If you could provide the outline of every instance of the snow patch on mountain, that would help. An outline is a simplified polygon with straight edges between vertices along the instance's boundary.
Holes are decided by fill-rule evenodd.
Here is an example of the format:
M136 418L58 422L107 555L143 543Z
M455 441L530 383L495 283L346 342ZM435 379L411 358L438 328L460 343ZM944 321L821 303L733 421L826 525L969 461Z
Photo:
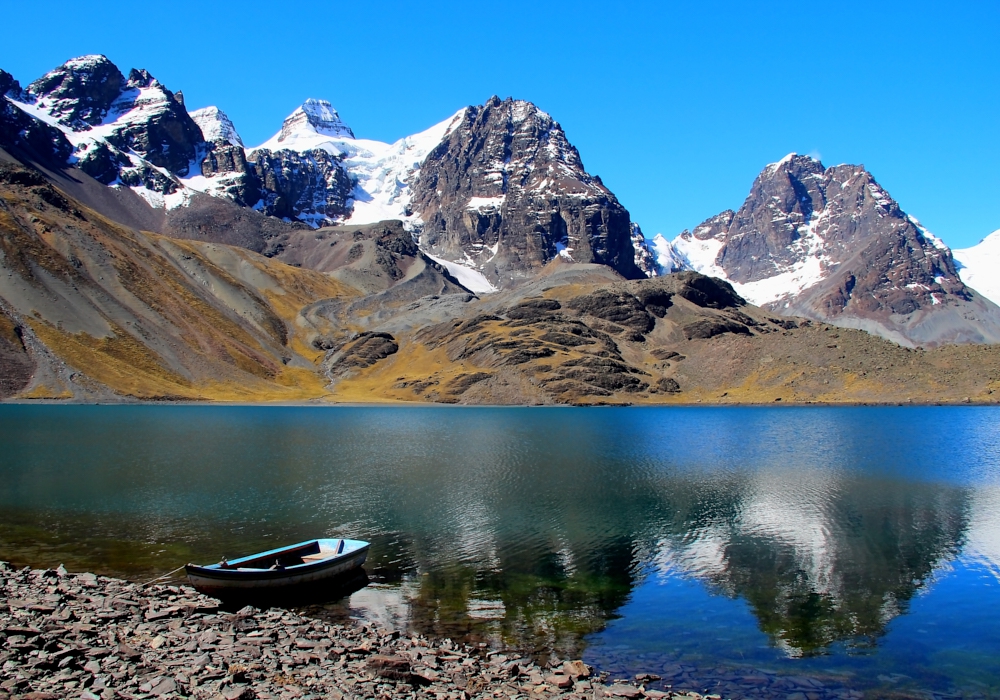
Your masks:
M479 212L498 211L501 209L506 197L505 195L500 195L493 197L471 197L466 207L467 210Z
M69 137L74 133L70 128L60 123L58 119L54 116L45 108L32 102L15 99L10 96L6 96L5 99L29 115L49 125L59 129Z
M201 193L221 198L230 199L228 192L242 175L238 173L225 173L209 176L202 175L200 164L196 161L190 167L191 176L178 179L182 186L176 195L181 195L177 197L170 195L163 197L164 205L168 210L180 206L186 206L190 201L195 193Z
M138 195L154 208L171 210L183 206L187 206L194 195L196 191L190 188L184 187L179 188L176 192L169 194L162 194L142 186L132 186L128 188Z
M760 280L743 284L733 284L736 291L753 304L759 306L793 298L803 291L825 279L831 264L830 258L825 249L825 243L818 231L821 224L828 215L828 209L818 212L814 212L807 224L800 226L798 230L799 237L790 247L796 254L796 262L781 269L776 275ZM785 307L790 304L786 300Z
M698 229L693 233L685 232L677 236L670 244L675 255L681 259L687 268L709 276L728 280L726 273L716 262L724 243L721 233L718 237L711 237L703 239L697 237Z
M1000 305L1000 228L984 238L980 243L969 248L954 250L952 255L958 264L958 271L962 282L977 291L988 299L996 304Z
M938 237L922 225L916 218L911 215L907 215L907 219L911 222L932 245L939 250L948 251L949 247Z
M450 274L465 288L477 294L492 293L498 290L481 272L469 266L435 256L429 254L425 252L427 256L447 269Z
M774 276L760 280L743 284L730 281L737 293L755 305L759 306L785 300L785 307L789 306L790 300L803 291L822 281L826 275L826 270L822 256L809 256L797 262L789 268Z
M647 239L646 243L652 251L661 274L669 274L675 272L692 269L687 260L662 234L657 233L652 240Z
M286 149L304 153L318 148L343 159L342 164L355 186L352 195L352 211L345 224L364 224L390 219L400 219L411 224L420 223L408 208L411 198L410 186L417 176L421 165L428 155L461 121L465 108L457 112L451 117L417 134L403 138L391 144L373 140L355 138L349 129L336 126L332 117L327 113L327 126L320 128L312 121L295 117L300 112L305 113L306 104L287 119L280 133L248 153L250 159L257 150L266 149L273 151ZM310 100L307 104L330 105L324 101Z
M778 269L777 273L766 278L745 283L732 281L717 261L725 243L726 232L703 238L697 236L706 234L708 227L699 227L694 233L685 232L677 236L671 243L659 234L653 241L658 263L665 271L691 270L729 282L740 295L754 305L761 306L785 300L788 306L787 301L826 278L832 264L825 250L825 242L818 232L828 213L825 209L819 212L814 212L806 224L799 226L798 232L799 236L792 246L796 259L794 263ZM770 166L779 167L791 157Z

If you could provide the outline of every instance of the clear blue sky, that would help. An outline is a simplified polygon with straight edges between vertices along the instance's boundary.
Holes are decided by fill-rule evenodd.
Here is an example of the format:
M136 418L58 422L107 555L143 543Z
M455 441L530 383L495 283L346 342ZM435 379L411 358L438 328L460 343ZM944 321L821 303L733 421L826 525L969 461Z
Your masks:
M0 65L25 84L72 56L103 52L123 70L144 66L173 91L183 90L190 109L215 104L230 115L248 146L261 143L279 128L282 119L307 97L329 98L358 136L390 141L428 127L468 104L480 104L494 94L531 100L559 120L591 173L600 175L650 237L658 231L671 236L724 209L739 207L760 168L792 151L820 156L825 164L864 163L904 208L955 248L971 245L1000 226L1000 2L719 2L666 3L517 0L502 2L243 2L74 2L8 2Z

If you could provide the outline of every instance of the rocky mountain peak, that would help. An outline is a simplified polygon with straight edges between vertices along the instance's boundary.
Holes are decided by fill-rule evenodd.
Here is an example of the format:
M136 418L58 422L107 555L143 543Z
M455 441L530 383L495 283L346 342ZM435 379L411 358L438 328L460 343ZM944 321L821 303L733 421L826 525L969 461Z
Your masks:
M461 115L461 120L427 156L414 187L410 208L423 221L422 242L437 256L470 264L500 288L528 275L558 256L577 262L608 264L630 279L644 276L637 266L629 214L599 179L587 173L577 152L558 123L531 102L493 97L481 106L468 108Z
M285 119L276 140L280 143L294 140L295 137L317 135L339 138L355 138L353 131L344 123L329 101L310 98Z
M84 130L102 123L113 103L121 92L124 82L124 77L119 69L103 55L88 55L69 60L29 85L26 92L31 99L37 102L62 124L76 131Z
M138 89L151 87L155 83L159 86L158 81L145 69L137 69L133 68L130 71L126 85L128 87Z
M0 96L10 95L14 97L18 97L21 95L22 91L20 83L9 73L0 69Z
M200 128L205 141L210 142L223 143L242 148L244 144L235 127L229 117L217 107L211 106L189 112L190 117Z
M91 55L72 59L34 82L18 96L9 98L22 110L47 122L53 118L72 144L77 166L104 184L120 184L134 188L142 196L169 194L181 187L174 176L188 176L203 138L200 130L171 91L144 69L132 69L126 79L118 68L103 55Z

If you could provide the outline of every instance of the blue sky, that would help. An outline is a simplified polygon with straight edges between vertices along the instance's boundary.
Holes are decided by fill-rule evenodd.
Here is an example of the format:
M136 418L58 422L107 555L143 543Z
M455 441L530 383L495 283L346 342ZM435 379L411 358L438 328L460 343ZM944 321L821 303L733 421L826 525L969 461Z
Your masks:
M123 70L144 66L173 91L183 90L189 109L215 104L230 115L248 146L262 142L278 129L283 118L307 97L329 98L358 136L389 141L427 128L467 104L480 104L494 94L532 100L562 124L590 172L600 175L650 237L659 231L671 236L724 209L739 207L761 167L793 151L820 156L824 164L863 163L906 210L955 248L971 245L1000 226L1000 4L996 0L955 3L903 2L828 3L632 2L383 2L337 3L308 1L215 3L175 0L169 3L67 2L10 3L4 12L7 29L0 50L0 66L25 84L74 55L103 52Z

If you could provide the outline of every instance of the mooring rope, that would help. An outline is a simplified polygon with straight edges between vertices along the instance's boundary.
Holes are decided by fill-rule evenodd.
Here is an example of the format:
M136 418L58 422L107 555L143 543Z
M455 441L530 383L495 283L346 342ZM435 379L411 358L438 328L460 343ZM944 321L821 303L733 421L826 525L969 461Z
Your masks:
M184 570L186 565L182 565L182 566L172 571L144 583L140 584L141 588L165 579L167 579Z

